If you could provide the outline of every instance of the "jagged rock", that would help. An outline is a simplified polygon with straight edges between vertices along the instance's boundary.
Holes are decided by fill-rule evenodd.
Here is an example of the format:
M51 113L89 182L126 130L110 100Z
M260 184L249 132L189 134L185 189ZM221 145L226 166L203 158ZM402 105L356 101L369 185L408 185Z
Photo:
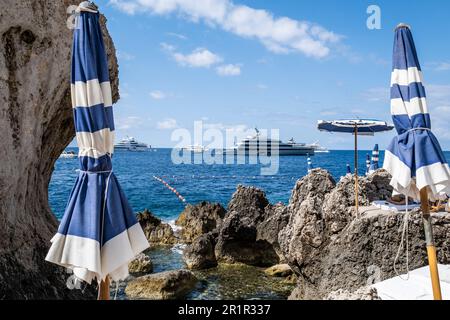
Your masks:
M181 234L181 238L188 243L194 242L196 238L217 228L220 228L222 221L226 214L226 210L219 204L213 204L206 202L202 202L196 205L187 205L176 221L176 225L182 227Z
M323 210L326 214L325 220L329 225L329 230L333 233L337 233L355 217L355 210L351 207L355 207L355 179L354 175L345 175L339 182L334 190L330 193L325 202ZM387 171L380 169L373 173L367 177L358 177L359 192L358 201L360 206L368 206L373 200L386 200L392 193L392 188L389 184L391 177Z
M194 270L206 269L217 266L217 261L214 250L217 234L207 233L195 239L193 243L187 246L183 253L183 257L184 261L189 269L196 269Z
M315 171L298 182L288 207L291 212L289 224L279 234L280 245L286 259L298 276L297 288L291 294L291 299L323 299L331 292L344 288L350 292L355 291L364 286L395 276L393 265L400 241L404 213L397 213L372 209L366 212L361 208L361 218L356 219L347 211L352 209L352 196L349 192L351 181L342 181L333 189L331 181L325 171ZM424 266L426 262L426 253L421 215L417 210L411 213L408 234L410 244L409 267L413 269ZM450 213L434 215L433 221L435 242L438 249L439 262L445 264L450 262L449 246L450 226ZM361 186L368 186L370 181L376 181L378 190L388 190L389 178L382 170L369 177L361 177ZM309 184L319 177L324 180L328 180L329 188L324 184L322 189L310 188L307 196L295 194L300 190L306 190L302 185ZM370 192L377 196L372 187L361 188L362 197L371 200ZM403 253L398 262L398 268L404 271L405 257ZM297 203L295 199L302 199L302 203Z
M278 239L278 236L281 230L286 226L289 221L289 212L283 204L280 203L275 205L270 205L265 208L266 219L257 225L257 241L265 241L272 246L273 249L279 258L279 262L281 263L285 261L282 250L281 250Z
M251 265L262 266L269 266L278 263L280 259L272 245L266 240L261 240L257 238L257 226L267 218L265 209L269 204L264 192L254 187L250 187L238 186L237 190L233 195L228 207L228 213L223 222L220 230L215 249L216 258L220 262L231 263L235 263L239 262Z
M152 274L140 277L130 281L125 289L127 296L131 298L159 300L176 299L183 299L188 293L194 289L198 280L193 273L187 270L172 270L174 271L169 271Z
M55 162L63 150L73 139L75 135L70 94L70 66L72 31L65 26L68 16L65 9L74 1L64 0L2 0L0 14L0 147L0 246L0 299L49 299L90 298L95 297L87 290L83 293L79 290L69 290L66 286L67 275L63 268L52 265L44 260L50 245L50 240L56 232L58 223L51 211L48 202L48 187ZM105 26L105 18L101 20L110 70L113 101L118 101L118 69L114 46Z
M329 192L331 192L335 186L335 182L332 176L325 170L319 169L315 169L308 175L298 181L292 193L288 208L290 215L289 221L285 228L279 234L279 240L284 256L297 273L299 273L299 267L305 264L314 263L314 255L322 250L322 246L326 240L324 215L322 208L325 198Z
M381 300L379 296L376 289L372 287L364 287L359 289L354 292L350 292L346 290L340 289L336 291L331 292L324 300Z
M276 277L287 277L294 273L288 264L279 264L268 268L265 270L264 271L266 275Z
M150 257L143 253L140 253L134 260L130 262L128 266L130 275L131 274L138 275L151 273L153 270L153 264L150 258Z
M137 213L136 217L140 224L148 240L151 245L171 245L177 242L177 240L174 234L173 230L169 224L163 223L160 219L155 216L146 208L144 211Z

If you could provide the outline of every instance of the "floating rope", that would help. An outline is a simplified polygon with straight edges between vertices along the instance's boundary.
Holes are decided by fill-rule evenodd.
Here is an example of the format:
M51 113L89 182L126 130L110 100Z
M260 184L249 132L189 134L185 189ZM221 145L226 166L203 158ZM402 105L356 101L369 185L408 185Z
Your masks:
M154 179L160 182L168 189L176 195L181 202L186 203L186 199L174 188L167 183L166 181L159 177L155 176L153 176Z

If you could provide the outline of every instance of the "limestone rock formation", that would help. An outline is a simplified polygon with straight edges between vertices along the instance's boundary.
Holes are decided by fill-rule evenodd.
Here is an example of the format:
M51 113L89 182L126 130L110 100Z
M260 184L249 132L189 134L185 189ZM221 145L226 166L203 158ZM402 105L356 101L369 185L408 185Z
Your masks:
M264 192L254 187L250 187L238 186L237 190L233 195L228 207L228 212L222 224L215 249L215 253L218 261L228 263L242 263L259 266L269 266L278 263L280 259L272 245L266 240L259 240L257 236L258 225L266 219L267 215L266 208L269 204Z
M67 275L64 270L44 261L50 242L51 237L55 234L58 224L49 207L48 200L48 187L55 161L75 135L70 97L70 63L72 32L66 25L67 17L66 8L75 2L66 0L3 0L0 13L0 150L0 255L0 298L19 299L69 298L82 297L80 290L67 290L66 284ZM118 101L118 67L113 43L105 27L105 19L102 19L103 29L109 62L114 102Z
M176 225L182 227L181 232L181 236L182 240L188 243L194 242L196 238L204 234L219 228L226 214L226 210L219 204L214 204L206 202L202 202L196 205L189 205L185 208L176 221Z
M368 286L367 287L363 287L359 289L354 292L350 292L346 290L342 289L340 289L336 291L331 292L325 299L326 300L381 300L378 294L376 289Z
M315 263L314 256L321 252L323 246L327 239L325 232L326 227L324 218L325 214L322 209L326 196L332 191L335 186L335 182L333 178L327 171L320 169L314 169L309 175L298 181L293 190L288 207L290 215L289 221L285 228L279 234L279 240L284 256L296 273L300 273L300 269L304 264Z
M279 264L268 268L265 270L264 271L266 275L276 277L287 277L294 273L288 264Z
M135 275L142 275L150 273L153 271L153 264L150 258L150 257L143 253L140 253L134 260L130 262L128 266L129 270L129 273Z
M129 298L148 299L156 300L179 299L183 299L188 293L194 289L198 281L192 272L185 270L172 270L174 271L169 271L152 274L140 277L133 280L128 283L125 292Z
M288 263L299 277L297 287L291 295L291 299L322 299L332 292L344 288L350 293L368 285L395 276L393 264L401 238L402 225L404 214L377 210L365 211L361 208L361 218L355 219L352 208L351 179L343 178L334 189L334 183L328 173L322 170L315 170L298 182L292 195L288 209L291 215L289 222L279 235L280 246ZM416 210L411 214L407 236L410 242L409 268L414 269L426 265L426 255L421 214ZM450 232L450 214L434 215L433 222L439 262L449 264ZM389 190L389 177L382 170L371 176L362 177L360 181L362 196L367 201L375 200L378 190ZM405 271L405 256L403 252L398 262L398 269Z
M217 266L217 260L215 254L215 246L216 242L217 234L210 232L199 237L195 239L193 243L187 246L183 253L183 258L188 268L196 270L205 269Z
M136 214L137 218L148 240L151 245L171 245L176 244L177 240L172 229L170 225L163 223L160 219L155 216L147 209L143 211Z

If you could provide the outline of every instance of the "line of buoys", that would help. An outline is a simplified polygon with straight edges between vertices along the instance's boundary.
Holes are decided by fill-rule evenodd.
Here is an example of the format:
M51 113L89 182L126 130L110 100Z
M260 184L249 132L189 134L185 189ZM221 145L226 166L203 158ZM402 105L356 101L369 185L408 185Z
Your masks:
M181 202L186 203L186 199L174 188L171 186L164 180L159 177L155 176L153 176L154 179L160 182L168 189L176 195Z

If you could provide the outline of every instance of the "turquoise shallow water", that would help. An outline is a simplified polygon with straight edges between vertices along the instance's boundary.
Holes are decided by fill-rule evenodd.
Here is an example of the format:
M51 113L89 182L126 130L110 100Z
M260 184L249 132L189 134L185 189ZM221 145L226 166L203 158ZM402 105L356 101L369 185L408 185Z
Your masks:
M271 202L288 202L291 191L296 181L307 173L306 157L280 157L279 171L277 175L265 176L260 174L261 164L225 164L221 165L195 164L173 164L171 160L171 149L157 149L153 152L131 152L123 151L114 153L113 161L114 171L121 185L125 192L134 211L139 211L147 208L164 220L169 221L175 219L182 210L184 206L174 194L153 178L153 176L160 176L176 189L190 203L196 203L204 200L208 201L219 202L226 206L238 184L252 185L263 189ZM59 159L56 164L49 188L49 200L52 210L58 218L62 218L67 200L77 175L78 163L77 159ZM329 170L336 179L345 174L347 162L353 167L353 151L332 151L328 153L318 153L312 159L314 167L319 167ZM359 151L359 173L364 175L366 154L371 151ZM385 154L381 152L380 156L381 164ZM450 159L450 152L446 152L446 158Z

